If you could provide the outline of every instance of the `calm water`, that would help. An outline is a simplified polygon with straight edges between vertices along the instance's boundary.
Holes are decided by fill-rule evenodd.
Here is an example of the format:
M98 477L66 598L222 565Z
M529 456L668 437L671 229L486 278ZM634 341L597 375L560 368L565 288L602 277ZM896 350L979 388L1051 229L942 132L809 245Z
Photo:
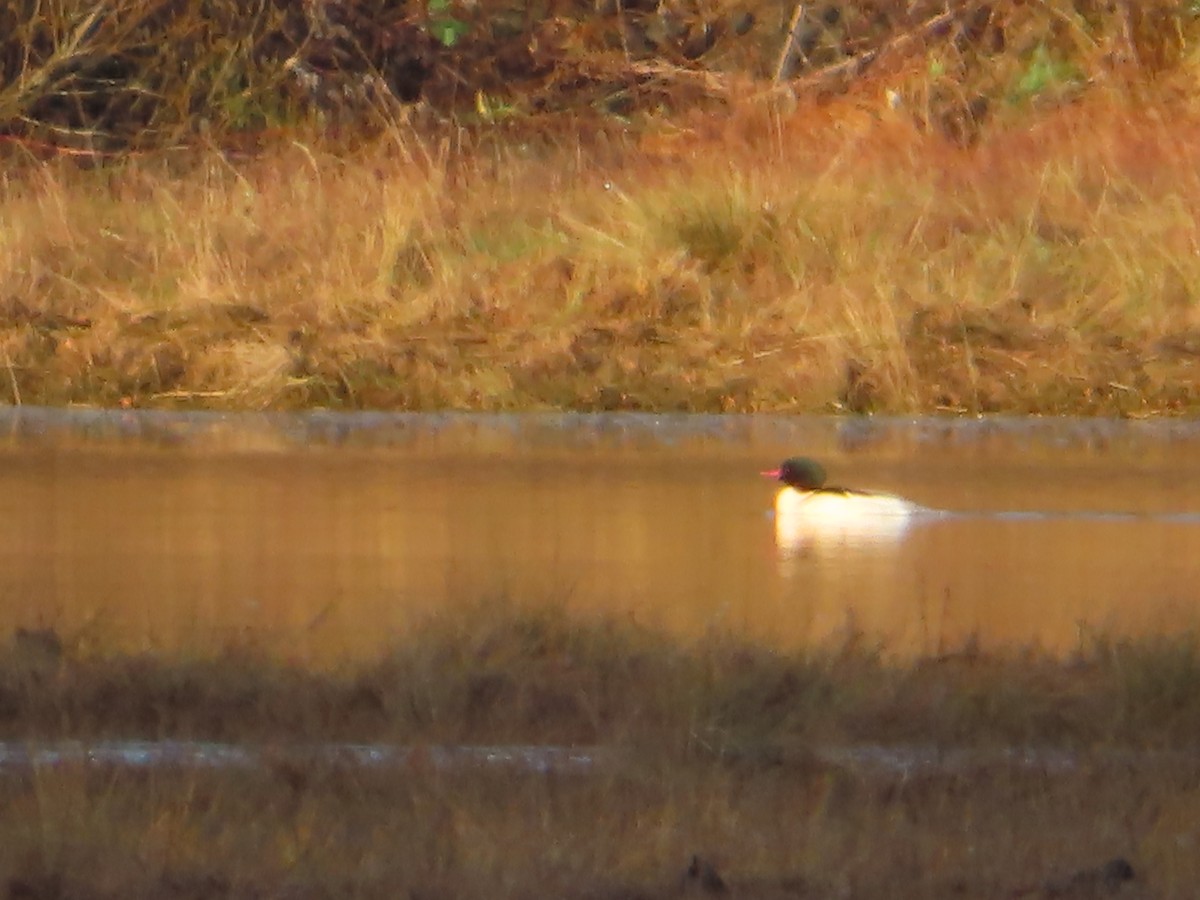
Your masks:
M970 643L1072 649L1093 632L1136 634L1188 630L1200 623L1200 425L1046 421L965 422L683 417L178 416L8 411L0 415L0 629L52 626L69 635L89 631L124 646L202 647L235 634L282 642L293 656L317 660L377 651L418 618L482 597L616 615L692 637L716 629L787 647L842 636L854 628L902 653L946 653ZM955 514L917 525L896 539L878 542L814 541L790 555L777 551L771 511L775 486L757 472L798 451L822 459L838 483L890 491Z

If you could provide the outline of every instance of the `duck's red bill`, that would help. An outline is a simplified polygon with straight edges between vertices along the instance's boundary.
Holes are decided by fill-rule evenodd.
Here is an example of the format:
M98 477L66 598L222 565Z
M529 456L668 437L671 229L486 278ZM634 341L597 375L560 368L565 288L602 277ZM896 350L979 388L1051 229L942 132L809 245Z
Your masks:
M774 478L779 478L781 473L781 469L774 469L776 470L761 471L760 474L765 477Z

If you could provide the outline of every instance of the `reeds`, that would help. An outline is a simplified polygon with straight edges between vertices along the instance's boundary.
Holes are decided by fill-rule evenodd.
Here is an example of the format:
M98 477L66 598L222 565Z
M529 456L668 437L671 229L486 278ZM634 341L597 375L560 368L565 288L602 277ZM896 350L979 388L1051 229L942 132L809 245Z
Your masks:
M24 632L0 655L0 737L33 745L54 738L217 738L262 747L268 763L259 769L119 769L73 764L0 772L0 876L12 896L250 896L669 897L726 894L737 897L920 896L1189 896L1198 870L1188 839L1194 827L1200 665L1192 638L1094 642L1067 660L1027 653L904 661L856 641L785 656L715 636L686 645L626 624L515 612L492 603L444 613L410 634L383 659L322 673L297 670L267 649L197 647L187 658L99 653L76 638ZM524 743L545 741L605 746L608 762L575 774L429 765L420 748L442 743ZM832 761L820 747L934 747L949 760L956 747L1015 751L1010 761L920 767L909 773ZM363 767L270 751L321 740L388 741L416 749L406 764ZM1026 749L1045 755L1045 765L1018 763Z

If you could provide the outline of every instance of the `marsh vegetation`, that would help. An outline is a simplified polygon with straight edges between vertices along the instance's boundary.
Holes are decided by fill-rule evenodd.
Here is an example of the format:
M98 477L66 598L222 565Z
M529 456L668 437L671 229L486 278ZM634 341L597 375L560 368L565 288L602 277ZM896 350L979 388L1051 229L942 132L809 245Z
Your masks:
M190 657L106 654L82 639L25 631L0 656L0 737L33 745L66 737L224 740L266 747L268 763L258 769L167 768L142 772L67 764L4 774L1 872L14 896L474 896L655 897L726 892L745 897L1031 896L1187 896L1196 875L1193 807L1200 776L1193 738L1200 721L1200 654L1189 640L1091 644L1066 660L1034 652L999 658L970 652L907 662L855 639L803 653L780 654L717 637L684 644L622 623L507 611L495 603L429 622L378 660L317 672L287 663L285 647L197 647ZM415 748L468 744L554 744L605 748L604 764L576 773L436 767L417 751L400 767L345 766L316 757L307 762L269 751L317 741L388 742ZM975 765L917 768L911 774L830 760L816 751L836 745L1063 752L1070 765L1023 765L994 754ZM1137 875L1129 882L1113 868L1120 859Z
M147 2L140 16L91 20L67 3L53 22L34 19L9 33L5 175L0 187L0 363L8 402L169 407L712 411L1177 414L1197 409L1197 178L1194 16L1186 7L1055 3L964 4L942 13L918 4L863 4L815 22L792 78L770 81L771 62L789 33L778 7L746 9L749 31L712 26L713 46L694 59L676 58L671 29L645 47L629 36L669 12L555 6L515 21L499 6L373 21L364 4L325 8L363 14L329 33L387 35L417 29L404 47L431 54L415 100L399 88L346 119L285 89L308 53L326 52L326 78L355 69L315 24L288 7L243 24L258 43L212 45L225 67L187 64L213 34ZM171 103L115 88L142 70L148 40L185 42L174 64L153 70ZM121 63L108 78L109 104L69 106L63 99L105 51Z

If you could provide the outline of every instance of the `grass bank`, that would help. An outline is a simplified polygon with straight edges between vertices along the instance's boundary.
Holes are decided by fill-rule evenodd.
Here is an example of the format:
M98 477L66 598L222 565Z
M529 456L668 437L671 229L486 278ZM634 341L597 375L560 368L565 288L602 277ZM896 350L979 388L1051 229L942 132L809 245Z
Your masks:
M284 745L293 740L395 741L410 744L544 742L599 744L616 750L619 762L579 775L423 767L418 755L408 766L374 769L290 762L249 771L159 770L136 772L62 765L0 775L0 875L12 897L312 897L345 896L650 898L725 894L737 897L1189 896L1199 872L1193 846L1200 764L1188 755L1114 758L1112 750L1192 750L1200 719L1200 651L1188 640L1133 645L1097 643L1074 658L963 656L898 664L859 644L786 657L716 637L686 647L626 625L479 611L425 626L377 663L322 675L295 669L262 650L210 648L188 660L108 655L47 633L19 633L0 656L0 734L9 741L68 737L207 738ZM824 743L866 743L1059 748L1078 753L1079 766L1059 772L998 764L901 776L824 762L808 750Z
M980 413L1192 414L1200 407L1195 79L1200 18L1186 3L1073 0L780 4L762 0L667 3L326 0L310 4L212 3L202 11L167 0L121 0L110 16L83 0L12 7L0 17L0 396L12 403L173 407Z
M1200 648L1188 637L1115 643L1098 638L1065 659L1031 650L1005 656L970 651L906 661L852 636L839 645L787 654L716 635L690 643L617 621L515 611L502 604L447 613L418 628L378 660L324 672L288 662L285 649L250 643L166 653L114 654L95 635L66 639L47 631L18 631L0 655L0 739L117 738L388 742L440 744L544 743L624 746L665 762L707 757L780 759L815 742L935 743L998 746L1033 744L1070 748L1099 746L1192 748L1200 723Z
M64 161L15 168L0 183L0 391L8 402L234 409L299 408L865 412L1184 414L1200 410L1199 113L1193 100L1160 87L1150 99L1100 90L1035 115L1022 111L992 125L986 139L966 149L889 108L880 83L836 101L781 109L776 102L745 100L720 114L683 115L636 129L577 121L477 128L397 126L369 145L335 153L325 138L282 140L247 158L197 150L181 158L141 157L90 172Z

